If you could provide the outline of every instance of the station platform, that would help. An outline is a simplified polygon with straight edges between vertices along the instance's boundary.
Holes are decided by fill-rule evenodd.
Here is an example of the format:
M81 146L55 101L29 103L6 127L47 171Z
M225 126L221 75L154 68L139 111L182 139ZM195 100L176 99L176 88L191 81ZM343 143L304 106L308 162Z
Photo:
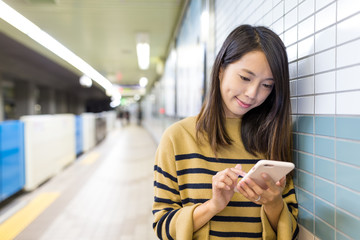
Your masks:
M118 125L102 142L86 154L80 155L78 159L32 192L22 192L9 199L0 206L0 240L16 239L17 240L115 240L156 239L152 227L153 177L153 165L157 143L147 130L139 126L130 124L122 127Z

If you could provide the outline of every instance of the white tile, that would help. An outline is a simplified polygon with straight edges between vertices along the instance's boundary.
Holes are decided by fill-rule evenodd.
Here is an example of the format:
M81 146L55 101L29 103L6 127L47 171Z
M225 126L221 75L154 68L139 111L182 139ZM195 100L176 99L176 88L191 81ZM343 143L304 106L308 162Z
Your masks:
M305 0L298 6L299 18L298 20L301 21L307 17L313 14L314 13L314 9L315 5L314 0Z
M311 17L307 19L303 22L301 22L298 26L298 39L302 39L311 35L314 34L314 16Z
M337 15L338 21L343 19L359 11L360 11L360 1L358 0L338 0L337 3Z
M297 62L293 62L295 63L290 63L289 66L289 71L290 79L293 79L297 77L298 76L297 71Z
M327 94L323 95L319 95L315 96L315 114L335 114L335 94Z
M298 64L298 76L302 76L314 74L314 56L310 56L312 57L309 57L299 61Z
M315 30L318 31L322 29L335 23L336 21L336 4L334 3L317 13L315 17Z
M290 11L290 12L285 15L285 29L287 29L293 26L297 23L297 8L294 8L294 9Z
M354 64L360 63L360 54L358 54L358 52L360 48L360 40L356 40L358 41L351 42L347 44L341 46L337 48L337 67L342 67Z
M265 26L269 26L273 23L272 20L272 15L271 11L269 12L263 17L263 21Z
M296 60L297 58L297 44L293 44L295 45L291 45L291 46L286 48L287 53L288 57L288 61L290 62Z
M336 114L347 114L352 115L354 114L359 115L360 113L360 105L358 104L360 101L360 91L355 91L353 92L337 93L336 96Z
M352 67L340 70L337 71L336 90L339 91L344 91L349 90L360 89L360 66L354 66L356 67Z
M296 114L297 112L297 98L292 98L290 99L291 103L291 110L292 114Z
M284 16L284 2L282 1L276 5L272 10L273 18L273 22L277 21L279 18ZM254 2L256 2L255 0Z
M310 55L314 53L314 36L311 36L299 42L298 47L298 52L299 58L306 57L304 56Z
M318 52L328 48L334 47L336 44L336 27L334 26L329 28L328 28L320 32L315 35L315 51Z
M289 82L290 84L290 96L297 96L297 82L298 81L294 80Z
M314 114L314 96L309 96L307 97L299 97L298 99L297 106L298 114Z
M315 71L316 73L334 69L335 67L335 49L331 49L329 50L315 55Z
M275 33L279 35L284 32L284 18L281 18L277 20L271 27L271 28Z
M298 2L298 0L288 0L284 1L285 3L284 7L285 9L285 13L289 12L290 10L297 6Z
M305 78L301 79L300 78L297 82L297 94L298 96L305 95L313 94L314 92L314 78L313 76Z
M315 4L316 6L316 10L318 10L324 7L334 1L335 0L316 0Z
M294 27L290 29L285 32L284 41L285 46L288 46L296 42L297 40L297 26L294 26Z
M315 76L315 93L322 93L331 92L335 92L335 71L331 71L333 72L328 72L316 75Z
M358 14L340 23L338 23L337 28L337 43L340 44L347 41L352 40L356 38L360 37L360 24L359 26L360 20L360 14Z

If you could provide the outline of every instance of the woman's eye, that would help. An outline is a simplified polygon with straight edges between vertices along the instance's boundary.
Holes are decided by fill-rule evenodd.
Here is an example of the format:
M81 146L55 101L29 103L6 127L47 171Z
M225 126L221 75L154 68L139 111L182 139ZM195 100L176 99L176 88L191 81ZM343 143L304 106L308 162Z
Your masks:
M273 88L273 84L263 84L263 86L270 89Z
M250 81L250 79L241 75L239 75L242 80L246 81Z

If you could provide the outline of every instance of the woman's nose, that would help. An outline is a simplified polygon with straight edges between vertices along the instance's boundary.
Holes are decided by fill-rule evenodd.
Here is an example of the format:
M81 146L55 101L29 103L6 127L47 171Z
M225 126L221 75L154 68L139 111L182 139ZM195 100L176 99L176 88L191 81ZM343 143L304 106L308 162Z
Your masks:
M258 90L258 85L254 83L250 84L249 84L246 89L245 94L248 97L252 99L254 99L256 97Z

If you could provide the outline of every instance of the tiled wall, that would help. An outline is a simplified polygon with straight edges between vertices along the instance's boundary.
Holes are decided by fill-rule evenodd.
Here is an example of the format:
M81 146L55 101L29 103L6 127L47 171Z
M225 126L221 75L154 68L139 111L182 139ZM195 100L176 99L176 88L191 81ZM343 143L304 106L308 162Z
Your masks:
M302 227L301 239L311 239L316 238L329 240L360 239L360 0L238 0L234 1L222 0L215 0L215 7L216 51L217 52L228 33L235 27L244 23L269 26L282 38L287 48L290 64L290 75L291 97L293 116L294 158L297 166L295 180L296 187L299 204L299 221Z

